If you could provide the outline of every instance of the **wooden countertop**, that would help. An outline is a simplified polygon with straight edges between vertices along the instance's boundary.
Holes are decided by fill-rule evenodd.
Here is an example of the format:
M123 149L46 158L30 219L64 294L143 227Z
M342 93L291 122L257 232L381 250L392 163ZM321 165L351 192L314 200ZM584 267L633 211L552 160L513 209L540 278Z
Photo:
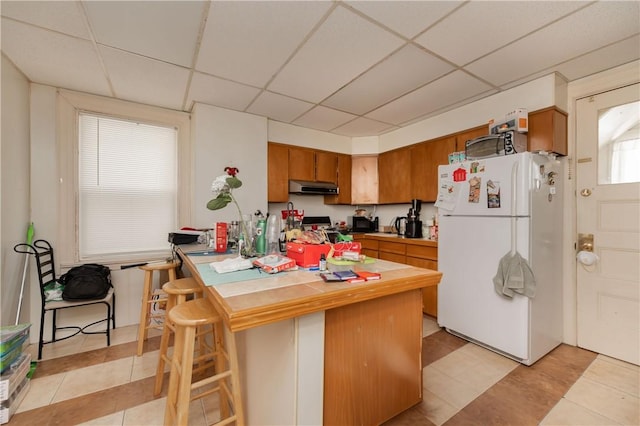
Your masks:
M401 242L405 244L425 246L432 247L437 247L438 245L437 241L424 238L409 238L402 236L400 236L395 233L366 233L362 235L368 239L372 239L380 241L394 241Z
M304 315L416 289L438 285L443 274L440 272L382 260L366 265L363 269L380 272L383 277L379 280L356 283L326 283L319 276L317 271L310 271L302 269L270 275L264 278L212 286L207 286L195 265L223 260L231 255L213 256L188 256L179 247L180 254L192 274L204 288L231 331L238 331Z

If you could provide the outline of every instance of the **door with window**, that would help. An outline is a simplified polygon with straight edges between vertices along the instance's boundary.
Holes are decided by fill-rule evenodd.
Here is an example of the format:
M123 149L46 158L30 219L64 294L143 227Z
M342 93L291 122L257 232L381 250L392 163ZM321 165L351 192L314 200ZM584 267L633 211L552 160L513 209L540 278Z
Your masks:
M577 330L578 346L635 364L640 363L640 83L581 99L577 101L576 118L577 154L576 183L577 231L580 237L578 250L591 251L595 256L584 254L577 263Z

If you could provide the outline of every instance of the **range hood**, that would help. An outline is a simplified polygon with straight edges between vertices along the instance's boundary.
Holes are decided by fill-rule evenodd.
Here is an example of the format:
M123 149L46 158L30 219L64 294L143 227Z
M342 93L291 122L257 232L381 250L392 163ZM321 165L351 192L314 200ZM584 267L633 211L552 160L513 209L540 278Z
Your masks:
M334 183L315 182L299 181L289 180L289 193L297 194L302 195L336 195L339 193L338 188Z

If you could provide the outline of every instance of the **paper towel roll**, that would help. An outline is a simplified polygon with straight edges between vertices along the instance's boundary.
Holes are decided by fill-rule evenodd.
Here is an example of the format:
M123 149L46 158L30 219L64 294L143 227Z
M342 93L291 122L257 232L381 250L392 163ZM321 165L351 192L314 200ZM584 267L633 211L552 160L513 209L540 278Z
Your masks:
M579 263L584 264L582 265L590 266L596 263L599 259L597 255L592 252L586 251L580 251L577 255L577 259Z

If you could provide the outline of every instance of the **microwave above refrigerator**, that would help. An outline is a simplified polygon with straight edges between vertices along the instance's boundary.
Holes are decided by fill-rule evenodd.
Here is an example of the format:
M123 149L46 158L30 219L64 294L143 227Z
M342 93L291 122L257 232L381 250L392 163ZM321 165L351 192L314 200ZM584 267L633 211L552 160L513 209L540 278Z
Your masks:
M465 142L465 156L467 160L475 160L519 153L527 151L527 135L513 131L506 131L506 132L484 136L469 140Z

